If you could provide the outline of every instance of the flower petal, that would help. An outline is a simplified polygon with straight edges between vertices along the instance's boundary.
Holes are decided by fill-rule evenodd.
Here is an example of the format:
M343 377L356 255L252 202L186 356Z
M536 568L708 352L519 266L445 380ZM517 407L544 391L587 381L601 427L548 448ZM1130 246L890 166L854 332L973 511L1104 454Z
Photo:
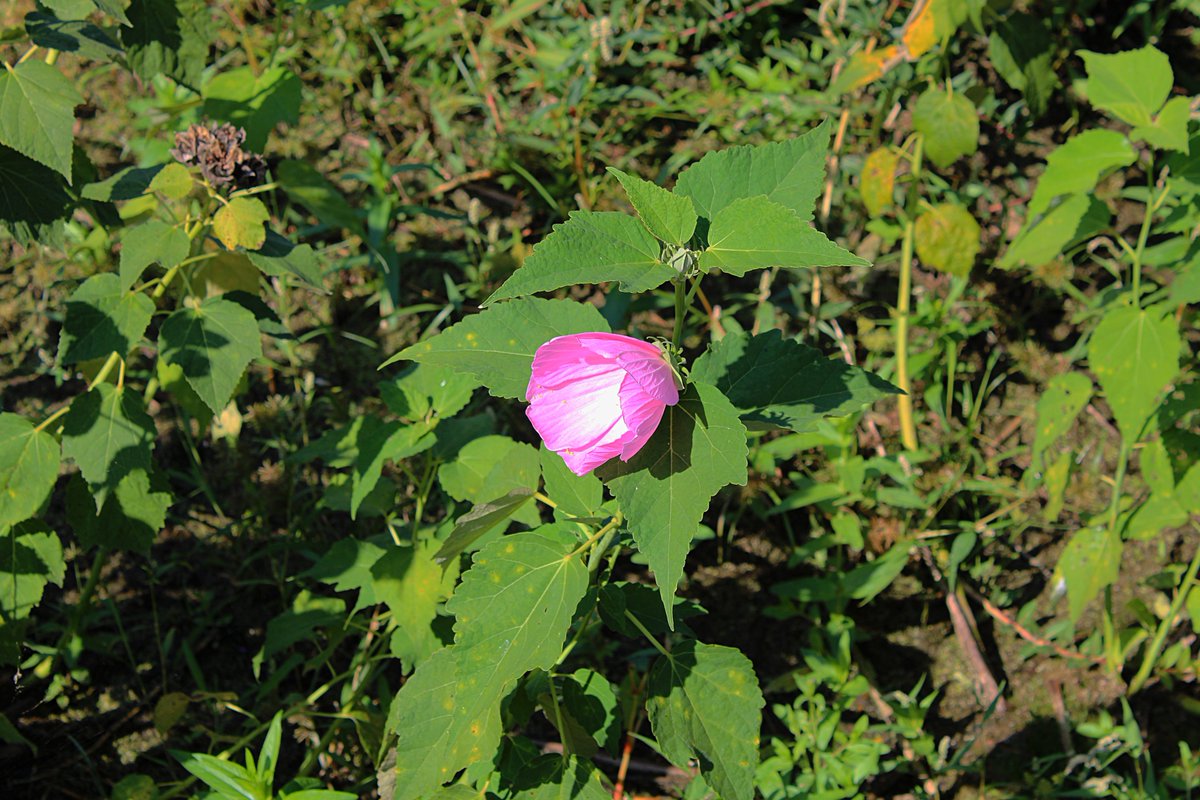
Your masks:
M618 357L618 362L646 394L667 405L673 405L678 402L679 394L674 375L663 354L659 350L654 358L644 358L639 355L627 354Z
M613 370L567 384L560 388L535 391L526 414L550 450L559 451L569 447L580 451L600 441L616 426L620 428L615 435L620 437L627 429L622 419L619 391L625 375L622 370Z

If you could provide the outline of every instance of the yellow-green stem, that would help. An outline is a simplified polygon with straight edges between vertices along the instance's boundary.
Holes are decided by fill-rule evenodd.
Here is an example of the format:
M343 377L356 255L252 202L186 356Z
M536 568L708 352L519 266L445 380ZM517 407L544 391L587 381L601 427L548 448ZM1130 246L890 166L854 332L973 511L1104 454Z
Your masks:
M626 610L625 615L653 646L659 653L665 657L670 658L670 655L657 639L648 630L630 611Z
M1167 636L1172 628L1193 585L1200 570L1200 546L1198 546L1192 558L1184 578L1173 599L1166 616L1161 620L1153 640L1147 650L1137 673L1129 685L1129 693L1133 694L1143 688L1160 656ZM1200 525L1192 524L1200 533Z
M675 317L672 343L677 347L680 345L683 335L687 296L686 279L681 276L675 283Z
M915 219L920 192L919 184L923 155L923 136L917 135L914 140L902 243L900 270L896 311L896 339L897 385L904 393L898 397L898 412L903 446L909 450L917 450L918 442L913 414L913 406L908 371L908 334Z

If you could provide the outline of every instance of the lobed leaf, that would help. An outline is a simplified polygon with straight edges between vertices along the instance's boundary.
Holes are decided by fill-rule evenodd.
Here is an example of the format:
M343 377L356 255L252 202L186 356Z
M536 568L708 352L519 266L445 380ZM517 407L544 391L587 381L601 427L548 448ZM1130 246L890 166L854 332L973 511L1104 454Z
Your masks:
M63 176L69 184L72 179L74 108L85 101L72 83L59 69L33 58L10 67L6 62L4 71L0 71L0 143L52 169Z
M107 273L90 277L79 286L67 300L64 319L59 342L58 356L61 363L68 364L108 357L114 351L124 358L141 339L149 324L154 311L154 303L145 295L128 293L122 289L120 278L116 274Z
M159 340L161 358L180 367L188 383L214 414L220 413L229 402L242 375L249 363L262 355L258 324L253 314L238 304L219 297L213 297L196 306L182 308L171 314L162 325Z
M1152 118L1166 102L1174 82L1173 74L1168 56L1149 44L1142 48L1109 55L1082 50L1078 53L1083 59L1088 77L1085 92L1092 105L1131 125L1147 126L1152 124Z
M12 526L35 515L52 492L57 479L60 461L59 446L50 433L36 429L34 425L23 417L13 413L0 413L0 529Z
M609 166L607 171L617 178L642 222L651 233L661 241L680 246L687 245L695 231L698 218L691 200L686 196L675 194L652 183Z
M157 220L151 220L127 229L123 235L119 269L120 287L123 292L129 291L140 278L146 267L156 262L166 269L176 266L188 256L191 241L182 229Z
M153 421L146 412L139 393L102 382L89 391L76 397L63 421L62 444L63 456L74 460L94 493L97 512L102 509L108 496L125 477L136 469L149 472L152 466L152 450L156 432Z
M1125 305L1116 305L1108 310L1092 335L1088 349L1089 365L1097 377L1124 439L1130 444L1136 442L1145 423L1158 406L1161 395L1179 371L1179 355L1182 344L1178 325L1168 307L1141 308Z

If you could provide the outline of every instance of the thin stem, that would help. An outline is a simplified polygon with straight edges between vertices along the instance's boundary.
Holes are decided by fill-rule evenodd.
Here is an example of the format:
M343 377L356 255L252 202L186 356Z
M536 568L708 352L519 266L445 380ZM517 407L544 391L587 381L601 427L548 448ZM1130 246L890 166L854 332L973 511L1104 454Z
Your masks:
M557 509L557 504L547 496L540 492L534 492L534 499L553 509Z
M1146 208L1133 257L1132 270L1132 287L1134 308L1140 308L1140 289L1142 260L1151 224L1157 204L1155 196L1155 184L1153 166L1153 155L1147 172L1148 184L1148 192Z
M1155 635L1135 676L1129 685L1129 694L1134 694L1142 688L1148 679L1161 653L1168 635L1196 579L1200 566L1200 547L1197 547L1184 578L1173 599L1167 614L1160 623ZM1193 522L1193 526L1200 532L1200 526Z
M593 534L570 554L569 559L574 557L590 547L599 539L616 529L623 521L622 515L618 513L612 519Z
M68 412L70 408L70 404L68 404L54 412L34 429L39 432L45 429L55 421Z
M87 386L86 391L91 391L101 383L105 381L119 360L124 363L117 352L113 351L109 356L101 369Z
M550 693L555 719L555 727L559 730L562 748L562 758L565 759L569 757L570 753L570 748L566 736L562 735L564 726L554 681L554 674L548 674Z
M684 321L686 310L687 300L686 291L687 293L686 280L681 278L675 282L675 314L674 329L672 339L672 343L678 347L682 339L684 327Z
M77 635L97 587L109 552L106 547L99 547L93 560L88 577L67 627L61 635L52 655L35 669L35 674L43 679L52 675L62 654L72 639Z
M917 450L918 442L913 415L913 404L908 372L908 332L913 252L915 229L914 217L919 199L919 182L923 152L923 137L919 135L914 138L914 146L911 164L911 173L902 246L896 314L896 338L897 384L903 393L898 397L898 411L903 446L909 450Z
M626 608L625 615L644 636L659 652L660 654L669 659L670 655L666 649L661 644L636 617Z

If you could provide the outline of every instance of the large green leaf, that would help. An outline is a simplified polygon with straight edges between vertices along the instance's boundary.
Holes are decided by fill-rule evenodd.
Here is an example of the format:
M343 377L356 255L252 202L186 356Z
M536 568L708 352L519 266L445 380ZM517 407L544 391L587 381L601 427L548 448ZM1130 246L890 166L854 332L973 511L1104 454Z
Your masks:
M1036 411L1037 418L1032 453L1032 464L1040 469L1043 455L1048 447L1071 429L1078 414L1092 397L1092 381L1083 373L1073 372L1058 375L1050 380L1037 402Z
M684 564L693 537L712 497L726 484L745 484L747 476L746 433L736 410L721 392L708 384L696 382L686 389L675 406L668 407L655 433L642 449L626 463L614 459L596 470L619 502L637 546L646 557L655 577L669 621L673 621L674 592L683 575Z
M785 427L800 432L812 430L820 419L829 416L845 416L889 395L899 393L898 389L872 373L826 357L816 350L793 340L785 340L779 330L772 330L754 337L743 334L728 334L709 348L695 363L691 372L693 379L715 385L741 413L743 421Z
M121 291L128 291L137 281L146 267L156 262L168 270L177 265L188 256L191 241L182 229L157 220L152 220L127 229L123 237L119 273Z
M358 432L357 451L352 474L351 517L356 518L359 507L375 487L381 476L384 463L408 458L432 447L435 441L428 425L422 423L409 425L396 421L386 422L375 416L366 416Z
M587 517L599 514L603 499L603 486L598 478L590 472L582 476L577 475L568 468L560 455L547 449L543 442L539 454L546 495L556 503L556 513L563 513L577 517Z
M1188 134L1188 127L1191 111L1191 98L1183 96L1170 98L1150 124L1137 126L1130 133L1135 140L1144 140L1156 148L1166 150L1173 150L1187 155L1190 150Z
M5 230L20 243L28 245L37 242L48 246L60 240L64 222L70 215L74 202L67 192L64 179L54 171L10 148L0 145L0 230Z
M1066 194L1073 194L1090 191L1107 171L1132 164L1137 156L1125 136L1118 132L1105 129L1093 129L1073 137L1048 155L1046 168L1039 180L1028 207L1031 213L1043 213L1054 198Z
M224 72L214 77L204 89L204 114L212 118L228 122L245 129L246 133L245 146L254 152L261 152L266 146L268 135L279 122L298 123L301 98L301 81L290 70L277 66L269 68L259 74L247 66Z
M711 220L723 209L736 200L762 195L790 210L802 220L812 220L814 201L822 189L831 127L828 120L800 137L786 141L757 146L739 146L711 152L681 173L676 184L675 193L690 197L700 215Z
M392 632L391 651L400 658L404 669L410 671L431 656L442 644L431 628L440 602L448 597L453 589L458 573L456 568L445 569L432 558L439 542L427 540L410 547L390 547L370 568L372 593L388 607L398 628Z
M1085 91L1090 103L1097 108L1107 112L1130 125L1145 126L1153 124L1152 118L1167 100L1173 84L1173 74L1168 56L1152 46L1148 45L1139 49L1109 55L1083 50L1078 53L1083 58L1088 77Z
M627 196L646 228L660 240L679 246L687 244L695 230L698 218L691 200L686 196L673 193L650 182L608 166L607 170L619 180Z
M220 413L229 402L242 375L249 363L262 354L258 324L253 314L240 305L220 297L213 297L196 306L182 308L170 315L162 326L159 340L161 357L181 368L188 383L214 414Z
M516 442L506 436L492 435L475 439L461 449L454 460L442 466L439 471L439 481L446 492L456 500L478 503L496 499L514 489L537 490L540 466L537 450L530 445Z
M1114 583L1118 576L1123 545L1118 531L1099 527L1092 527L1077 531L1062 552L1056 566L1056 571L1065 582L1068 596L1070 617L1073 623L1078 620L1087 604L1105 587Z
M149 81L159 74L165 74L193 89L197 88L207 60L209 45L215 32L213 11L205 0L131 0L127 12L131 27L121 28L122 42L126 48L129 66L143 80Z
M524 400L535 350L548 340L561 335L597 331L609 332L610 328L593 305L571 301L525 298L501 304L469 317L432 338L409 347L384 362L383 367L402 359L442 366L472 375L495 396Z
M912 111L913 128L924 136L924 154L937 167L944 168L960 158L975 152L979 138L979 118L974 105L961 93L951 93L936 87L930 87L918 97Z
M1038 219L1031 216L999 262L1000 268L1009 269L1023 263L1033 267L1040 266L1054 259L1069 247L1098 233L1108 224L1111 214L1106 204L1089 194L1078 194L1067 197Z
M0 413L0 529L14 525L33 516L47 499L56 482L60 460L58 444L50 433L37 430L33 424L21 416L10 413Z
M69 183L72 175L74 108L83 102L83 98L61 71L41 61L33 59L7 67L0 75L0 142L63 175Z
M159 474L136 468L123 476L98 513L96 502L82 477L75 475L67 486L67 518L83 548L100 547L125 550L147 554L165 522L166 513L172 503L172 494Z
M61 586L65 573L62 546L58 536L40 523L28 523L12 528L0 524L0 628L17 620L27 618L32 610L41 601L45 586L50 583Z
M104 29L86 20L64 20L44 12L37 11L26 14L24 22L31 41L38 46L97 60L107 60L124 54L120 44Z
M1164 390L1178 373L1181 341L1178 325L1169 307L1136 308L1126 305L1118 305L1109 309L1092 335L1088 351L1089 366L1096 375L1115 417L1124 439L1131 444L1136 441L1144 424L1157 407Z
M451 417L464 408L480 384L477 380L446 368L425 364L411 364L393 379L380 383L380 393L388 408L398 416L412 421L429 420Z
M581 284L618 282L623 291L642 292L656 287L669 280L676 274L674 269L659 261L661 245L638 220L624 213L574 211L565 222L555 226L551 234L537 244L521 266L484 302L485 306L500 300Z
M274 276L293 275L312 287L320 290L323 289L323 275L319 261L312 247L307 244L297 245L267 228L264 242L258 250L249 251L245 254L254 265L267 275Z
M736 649L700 643L688 638L677 644L670 654L657 660L651 671L648 687L647 714L656 739L664 755L680 768L688 768L693 759L698 759L701 773L723 800L751 800L754 795L754 775L759 759L759 731L764 700L750 661Z
M809 223L784 206L763 196L733 200L712 218L708 236L709 246L700 256L698 264L705 269L715 268L732 275L743 276L748 270L775 267L868 266L869 262L850 253L830 241Z
M522 800L610 800L613 794L606 790L600 778L600 774L589 760L572 755L547 754L540 757L524 767L518 777L515 786Z
M62 446L63 456L74 460L94 492L97 510L102 508L109 494L125 476L137 469L149 472L152 464L152 450L156 432L153 421L146 412L140 394L102 382L91 390L76 397L63 421Z
M122 290L121 282L116 274L106 273L87 278L66 301L65 316L59 342L59 359L63 365L105 357L116 351L123 358L140 340L149 324L154 311L154 303L143 294L132 294Z

